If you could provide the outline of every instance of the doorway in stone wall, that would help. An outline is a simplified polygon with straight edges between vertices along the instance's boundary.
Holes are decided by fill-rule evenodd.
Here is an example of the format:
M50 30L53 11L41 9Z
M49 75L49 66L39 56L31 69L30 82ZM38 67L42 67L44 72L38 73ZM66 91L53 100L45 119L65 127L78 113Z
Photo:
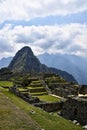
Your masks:
M76 116L78 112L77 108L75 108L74 111L74 115Z

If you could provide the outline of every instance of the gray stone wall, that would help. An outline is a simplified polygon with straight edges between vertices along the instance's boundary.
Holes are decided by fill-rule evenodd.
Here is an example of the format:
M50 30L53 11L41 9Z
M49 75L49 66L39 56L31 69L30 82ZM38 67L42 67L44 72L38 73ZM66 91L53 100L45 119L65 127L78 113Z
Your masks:
M85 98L73 97L75 98L69 98L63 105L63 107L61 111L61 114L64 118L72 120L76 120L82 125L87 125L87 99Z
M33 104L33 103L37 103L40 102L39 98L35 97L33 97L27 93L23 93L18 90L16 86L14 87L10 87L9 90L11 92L18 96L27 102Z
M87 94L87 85L82 85L81 87L80 85L79 94L83 94L83 95Z
M64 102L55 102L51 103L39 103L33 104L37 107L39 107L48 112L54 112L62 109L63 103Z
M53 94L63 97L67 98L69 95L73 95L77 96L78 94L79 87L77 85L77 87L73 85L69 84L50 84L49 88L50 88Z

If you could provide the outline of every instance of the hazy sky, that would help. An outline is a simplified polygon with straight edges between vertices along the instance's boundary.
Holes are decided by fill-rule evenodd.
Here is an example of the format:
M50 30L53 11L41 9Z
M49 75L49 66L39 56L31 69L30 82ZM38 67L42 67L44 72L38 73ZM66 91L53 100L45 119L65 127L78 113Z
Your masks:
M12 56L21 48L26 45L31 47L36 55L40 54L45 52L52 53L74 54L87 57L87 0L37 0L0 0L0 58L5 57Z

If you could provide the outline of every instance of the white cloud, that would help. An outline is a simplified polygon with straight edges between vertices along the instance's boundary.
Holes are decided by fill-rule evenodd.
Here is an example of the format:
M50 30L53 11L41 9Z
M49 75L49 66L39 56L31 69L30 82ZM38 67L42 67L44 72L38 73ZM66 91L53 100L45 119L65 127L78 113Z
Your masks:
M17 50L18 50L24 46L27 45L31 47L36 55L39 54L46 52L51 53L59 53L70 54L74 54L78 55L85 56L87 57L87 25L77 24L68 24L70 25L65 25L57 26L59 25L51 26L25 26L27 27L19 26L14 27L12 30L11 25L6 26L1 30L0 31L0 58L4 56L10 56L15 54Z
M1 0L0 3L0 22L2 22L6 20L29 20L36 17L40 17L52 15L65 15L69 14L76 13L86 10L87 10L87 0L59 0L61 1L57 0L29 0L3 0L3 1Z

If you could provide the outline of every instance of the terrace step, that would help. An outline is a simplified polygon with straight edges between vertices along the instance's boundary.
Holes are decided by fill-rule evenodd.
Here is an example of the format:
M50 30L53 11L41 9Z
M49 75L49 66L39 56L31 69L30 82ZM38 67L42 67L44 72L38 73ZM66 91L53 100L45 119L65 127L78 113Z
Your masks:
M45 88L36 88L34 89L30 89L28 90L32 93L39 92L46 92Z
M46 92L42 92L40 93L29 93L33 96L36 96L45 95L49 94Z

